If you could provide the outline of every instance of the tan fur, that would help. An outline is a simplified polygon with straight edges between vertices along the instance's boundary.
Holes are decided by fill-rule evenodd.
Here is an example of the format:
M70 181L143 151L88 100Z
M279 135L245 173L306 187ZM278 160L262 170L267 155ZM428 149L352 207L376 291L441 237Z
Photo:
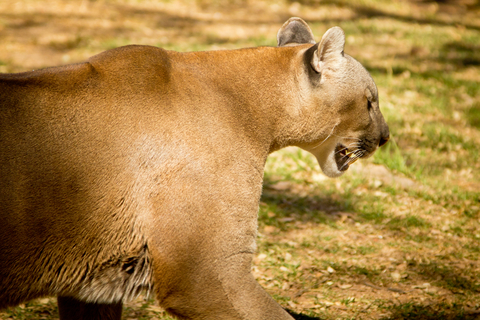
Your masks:
M365 158L388 139L388 129L379 110L377 89L367 71L351 57L343 54L344 35L340 28L333 28L315 45L309 28L303 20L294 17L279 30L282 47L266 47L226 51L179 53L146 46L127 46L101 53L84 63L17 74L0 74L0 308L45 295L58 295L61 319L118 319L121 302L131 299L144 290L153 291L162 306L182 319L292 319L289 315L263 291L250 273L257 229L257 212L262 186L264 164L269 153L289 145L299 146L314 153L326 175L337 176L343 173L335 162L335 147L342 144Z

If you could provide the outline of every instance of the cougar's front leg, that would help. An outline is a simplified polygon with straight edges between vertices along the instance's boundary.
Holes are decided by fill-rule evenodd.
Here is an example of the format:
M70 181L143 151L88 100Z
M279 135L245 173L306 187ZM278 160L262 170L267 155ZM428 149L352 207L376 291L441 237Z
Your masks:
M61 320L120 320L122 312L122 303L112 304L86 303L71 297L63 297L59 296L57 300L58 300L59 315Z
M258 205L262 188L262 177L257 169L249 165L251 159L242 159L243 155L238 153L227 155L235 160L228 166L213 166L206 162L202 179L196 174L181 175L173 177L170 185L157 198L153 198L151 207L159 210L152 213L151 223L147 224L148 246L152 256L154 287L160 305L180 319L265 320L293 320L291 316L263 290L251 274L252 260L256 250L257 220Z
M238 311L242 319L261 319L270 320L279 319L284 320L289 319L293 319L257 282L251 273L251 266L253 254L237 254L227 259L226 263L220 272L219 271L223 289L228 300L232 304L232 308Z
M282 320L293 319L279 304L272 299L256 281L251 273L252 253L236 253L222 258L218 255L213 255L211 251L209 256L190 255L182 253L185 260L171 268L155 264L162 258L158 255L154 256L154 278L157 297L162 307L180 319L186 319L259 320ZM200 245L198 247L199 251L203 251Z

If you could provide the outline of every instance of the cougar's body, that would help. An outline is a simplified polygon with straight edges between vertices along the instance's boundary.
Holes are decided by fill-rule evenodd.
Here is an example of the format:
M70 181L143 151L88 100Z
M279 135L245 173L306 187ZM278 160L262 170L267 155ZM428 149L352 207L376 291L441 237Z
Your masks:
M322 157L311 149L328 136L332 126L354 128L332 119L342 114L337 108L317 107L321 94L311 95L315 85L306 58L314 61L316 49L311 43L274 48L267 47L227 51L181 53L145 46L128 46L101 53L84 63L16 74L0 74L0 308L13 306L26 300L47 295L58 295L61 319L119 319L122 303L133 298L143 291L150 291L170 313L182 319L292 319L289 315L259 287L250 272L257 228L257 213L263 178L263 168L268 154L286 145L299 145L315 154L324 169ZM332 154L333 143L320 147L321 154ZM341 98L350 103L355 100Z

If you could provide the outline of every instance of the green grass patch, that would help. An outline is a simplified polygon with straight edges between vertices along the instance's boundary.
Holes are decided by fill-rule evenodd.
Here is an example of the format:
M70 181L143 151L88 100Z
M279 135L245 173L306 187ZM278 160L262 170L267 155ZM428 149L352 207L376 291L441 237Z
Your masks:
M480 103L476 103L466 111L465 115L469 124L474 127L476 128L480 128Z
M478 319L478 314L472 312L468 312L463 305L454 303L445 303L423 304L412 302L406 302L408 303L389 305L384 305L383 308L390 312L390 314L381 318L383 320L391 319L400 320L436 320L440 319L445 320L473 320Z
M356 247L356 252L357 252L362 255L372 254L378 252L378 249L376 247L370 246L360 246Z
M380 202L372 202L373 203L369 203L365 204L359 208L360 212L359 212L358 216L366 222L372 222L370 223L380 224L388 217L384 212L384 205Z
M423 218L412 215L408 215L404 217L395 217L390 220L387 224L388 227L393 230L407 229L414 228L418 228L425 229L431 227L431 224L425 221Z
M19 306L12 308L6 309L5 315L10 319L26 320L29 319L45 319L58 318L58 310L56 302L56 299L42 299L38 300L33 300Z
M410 175L412 173L412 169L407 166L406 162L401 150L398 146L393 136L388 143L377 151L374 156L374 161L375 163L384 165L390 169L394 170L397 172L402 173L406 175Z

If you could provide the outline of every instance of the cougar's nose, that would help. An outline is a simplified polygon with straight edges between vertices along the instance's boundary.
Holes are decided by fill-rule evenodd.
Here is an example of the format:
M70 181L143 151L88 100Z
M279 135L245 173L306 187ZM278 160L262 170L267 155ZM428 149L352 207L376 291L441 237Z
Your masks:
M390 130L388 127L388 125L382 115L380 115L381 118L379 122L380 126L380 141L378 141L378 146L380 147L382 146L390 140Z
M380 147L386 144L390 138L390 135L388 126L385 124L381 131L381 136L379 142L379 147Z
M380 147L386 144L390 138L390 136L388 135L386 136L382 136L380 139L379 143L379 147Z

